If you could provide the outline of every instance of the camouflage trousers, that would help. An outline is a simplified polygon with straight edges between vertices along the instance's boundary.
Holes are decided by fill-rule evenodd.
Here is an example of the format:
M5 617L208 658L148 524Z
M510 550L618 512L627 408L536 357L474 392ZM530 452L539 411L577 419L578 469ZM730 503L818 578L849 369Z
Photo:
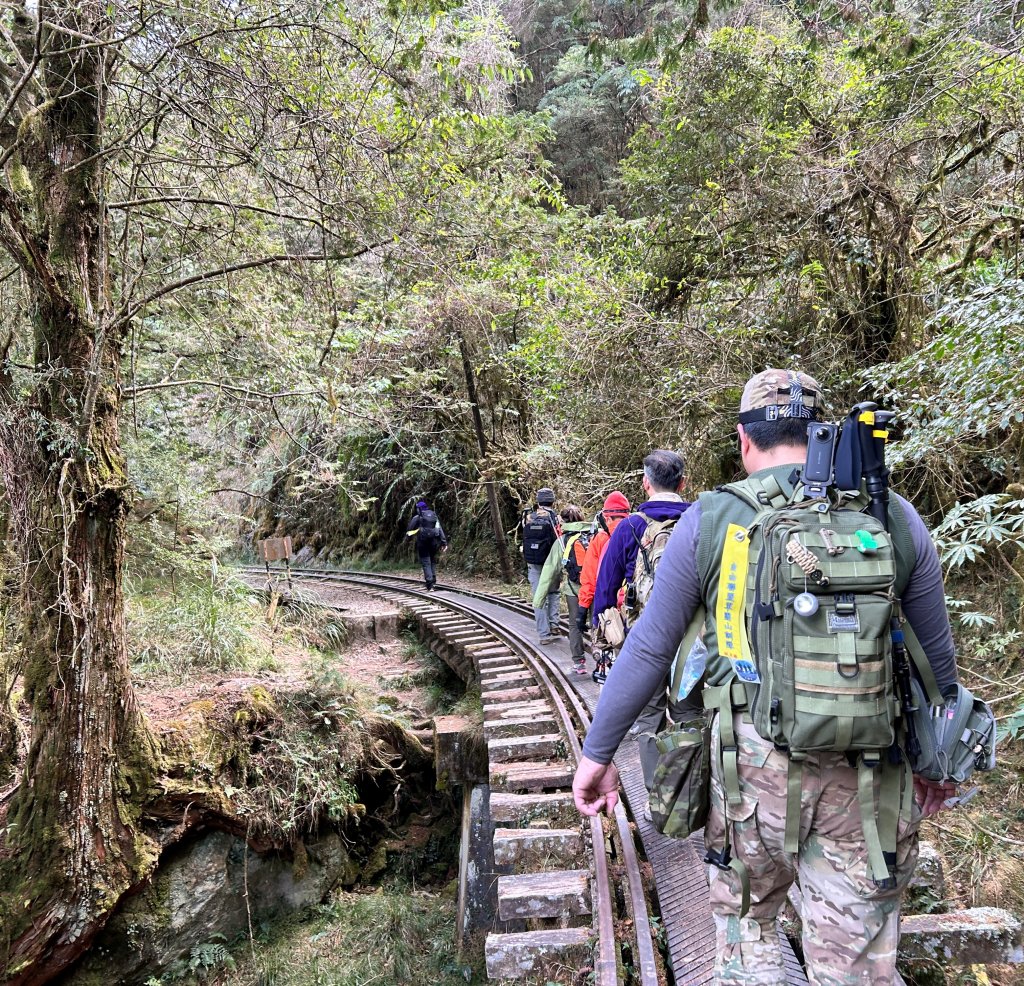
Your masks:
M917 862L920 813L915 804L911 819L901 820L897 833L897 887L883 890L875 886L868 861L857 794L857 772L842 754L810 755L803 765L799 854L784 852L789 759L735 714L742 805L728 808L733 855L743 861L749 873L751 904L747 915L740 919L741 885L734 871L710 867L710 895L717 940L715 983L771 986L787 983L775 919L793 882L798 878L802 900L803 947L809 982L814 986L890 986L894 983L901 897ZM713 732L711 811L705 830L706 845L719 850L724 845L725 799L722 778L717 716ZM908 773L903 783L913 783Z

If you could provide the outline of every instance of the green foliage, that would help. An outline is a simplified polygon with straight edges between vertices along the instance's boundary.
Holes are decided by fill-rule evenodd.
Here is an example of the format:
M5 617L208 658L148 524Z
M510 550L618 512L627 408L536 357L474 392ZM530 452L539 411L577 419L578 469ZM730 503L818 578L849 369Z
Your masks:
M977 561L993 548L1014 549L1020 550L1024 545L1024 499L1013 499L1006 494L988 494L966 503L955 504L932 533L943 563L953 569L961 568Z
M215 976L219 978L226 973L233 972L236 968L236 961L228 950L226 937L218 933L210 936L210 940L196 945L192 947L187 960L182 959L172 963L161 977L148 980L146 986L167 986L167 984L188 980L196 982L204 982Z
M956 490L968 483L977 487L994 474L1008 479L1024 442L1024 383L1017 368L1024 362L1024 283L1003 266L985 265L977 269L973 284L966 292L948 296L928 324L935 334L929 343L899 362L879 365L864 376L882 399L899 408L907 435L896 447L893 462L922 461L945 473ZM1020 507L984 500L972 512L1020 513Z
M250 589L235 576L221 571L215 563L207 577L196 581L183 577L172 590L166 583L138 582L130 585L126 600L130 648L136 672L145 676L167 676L184 681L192 669L227 670L253 670L272 666L272 656L264 636L266 624L263 614Z

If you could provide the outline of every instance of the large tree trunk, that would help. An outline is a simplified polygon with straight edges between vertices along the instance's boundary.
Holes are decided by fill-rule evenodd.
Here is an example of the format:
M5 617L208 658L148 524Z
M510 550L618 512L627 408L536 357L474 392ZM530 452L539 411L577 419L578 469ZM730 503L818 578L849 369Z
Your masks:
M0 847L0 954L7 984L43 983L85 949L121 895L151 869L156 855L137 827L138 808L153 776L157 755L133 695L127 660L122 579L126 520L130 499L118 427L120 339L106 337L107 296L102 137L105 91L113 53L101 43L82 44L83 35L101 42L110 31L103 2L88 1L41 8L41 15L69 31L54 30L42 66L42 100L21 122L16 191L3 194L0 238L22 267L31 296L35 345L34 386L19 398L0 380L0 467L11 504L10 533L19 546L24 575L25 696L32 706L32 733L26 768L7 815L6 839Z

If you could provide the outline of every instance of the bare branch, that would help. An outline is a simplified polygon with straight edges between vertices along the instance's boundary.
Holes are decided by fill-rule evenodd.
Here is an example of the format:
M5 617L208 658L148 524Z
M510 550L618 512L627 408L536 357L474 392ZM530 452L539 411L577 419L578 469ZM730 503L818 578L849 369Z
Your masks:
M181 387L210 387L262 400L273 401L281 399L299 397L323 397L322 392L315 390L268 392L210 379L180 379L178 380L166 380L149 384L140 384L130 387L122 387L120 393L124 396L134 397L142 393Z
M290 254L277 254L231 264L180 279L163 285L118 314L112 321L113 328L119 330L150 304L159 299L191 285L218 278L231 273L278 264L351 260L365 254L382 244L369 244L353 252L344 254L322 253L298 255Z
M325 228L322 220L314 216L297 215L278 210L246 203L240 203L222 199L169 194L164 196L147 197L123 201L108 202L108 208L120 211L129 211L136 208L162 204L175 205L205 205L225 208L234 211L253 212L287 220L306 223L321 228Z

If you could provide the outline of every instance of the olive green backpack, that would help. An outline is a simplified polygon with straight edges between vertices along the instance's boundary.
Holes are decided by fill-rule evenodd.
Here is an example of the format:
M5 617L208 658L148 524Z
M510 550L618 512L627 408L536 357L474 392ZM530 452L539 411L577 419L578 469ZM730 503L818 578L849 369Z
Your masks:
M859 772L859 801L873 877L880 885L892 885L897 823L911 812L912 786L888 755L900 737L901 709L893 671L892 619L900 615L896 587L896 545L881 523L863 510L868 501L864 493L842 494L837 498L806 498L800 485L789 496L771 476L746 480L720 488L746 502L756 513L749 524L729 524L724 534L716 606L716 629L720 654L731 662L733 675L724 686L705 690L705 705L722 711L723 776L730 805L740 802L731 711L744 704L758 734L790 755L785 850L798 852L802 763L808 753L843 752ZM906 626L909 650L932 697L938 695L931 669ZM876 803L873 780L881 771L880 792Z

